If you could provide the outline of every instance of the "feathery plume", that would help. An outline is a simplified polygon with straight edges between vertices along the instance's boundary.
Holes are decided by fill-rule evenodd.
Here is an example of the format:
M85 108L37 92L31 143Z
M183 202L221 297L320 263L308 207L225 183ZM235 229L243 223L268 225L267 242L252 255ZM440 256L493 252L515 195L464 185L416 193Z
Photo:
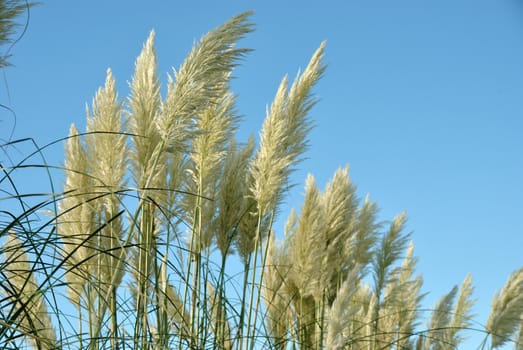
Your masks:
M428 336L426 337L425 344L425 348L429 349L440 350L446 349L449 347L451 339L447 339L448 331L447 333L448 328L451 324L451 320L454 301L456 297L458 290L457 286L454 286L450 292L442 297L441 298L436 305L433 311L429 326Z
M94 222L95 212L92 203L92 179L88 174L88 164L86 152L81 142L78 131L73 123L70 128L69 137L65 144L65 174L64 197L59 203L59 210L57 230L62 239L64 246L65 265L67 269L66 276L69 298L75 304L79 305L83 287L90 279L90 275L94 270L94 262L90 260L95 254L96 243L91 235L95 227Z
M87 129L86 142L88 159L94 190L100 197L93 204L99 225L105 225L104 229L97 233L97 245L100 250L97 256L100 274L98 283L105 290L110 286L106 285L112 282L114 287L119 285L123 277L124 272L122 260L121 240L123 236L123 223L119 214L121 197L117 192L125 187L126 162L127 156L126 136L122 134L122 110L115 87L115 82L112 72L108 69L104 88L99 89L92 104L92 111L87 110Z
M325 286L321 284L321 275L328 273L326 269L329 266L323 266L322 261L324 253L322 238L322 231L325 227L324 220L325 215L321 199L321 194L316 185L314 177L309 174L306 179L304 204L302 206L295 233L287 237L289 249L289 260L293 262L293 272L291 278L302 296L313 296L317 302L322 300ZM331 264L329 270L336 269L335 264Z
M270 217L267 215L260 218L260 229L258 230L258 221L259 216L256 201L251 194L251 189L252 185L255 181L248 168L244 180L245 183L243 187L246 188L247 194L243 196L241 203L240 218L237 228L237 232L235 236L234 245L239 256L245 265L249 260L250 255L254 250L257 233L259 231L265 236L269 229ZM249 168L252 163L252 159L250 159Z
M350 272L341 286L330 308L329 312L326 339L326 345L325 349L330 350L340 350L345 348L351 336L345 332L354 314L356 314L360 309L362 307L353 301L354 296L358 293L360 282L360 275L361 271L359 266L355 266Z
M376 203L371 201L368 195L367 195L362 206L357 210L354 224L350 225L354 227L351 235L351 239L347 240L345 249L347 252L347 256L362 266L368 266L372 260L373 254L373 248L378 238L378 232L380 225L377 221L377 216L378 208Z
M286 255L276 244L275 238L271 236L268 248L268 257L264 277L264 287L262 291L267 310L266 321L273 347L282 350L286 348L287 340L287 334L290 322L290 307L291 299L286 291L286 284L290 274L291 267Z
M475 287L472 284L472 277L469 273L465 278L461 285L453 313L452 321L449 328L447 338L452 345L453 348L458 348L464 339L458 332L471 326L472 320L474 315L472 314L471 310L475 302L472 296Z
M402 213L394 218L387 233L382 238L375 252L375 257L372 263L372 267L375 291L376 296L379 300L387 279L391 266L398 260L405 248L405 246L408 240L409 234L402 234L406 221L406 214Z
M136 220L130 223L136 246L131 252L133 261L130 265L134 267L131 273L135 283L131 285L131 292L136 304L137 316L137 322L136 329L144 347L149 326L147 317L152 277L157 263L157 238L159 227L159 221L157 213L157 203L165 204L167 200L166 189L167 174L166 167L167 162L161 137L155 125L158 117L161 102L159 81L157 74L157 63L154 42L155 34L152 30L136 61L134 74L130 85L131 93L128 103L129 107L128 118L129 131L132 135L132 145L129 155L133 177L139 193L140 198L137 210Z
M235 123L237 119L234 109L235 98L231 93L226 92L199 115L194 116L196 134L192 141L192 147L190 151L190 161L188 169L189 177L186 192L190 194L185 197L185 210L188 222L195 228L192 232L194 236L194 249L199 252L210 246L215 232L217 202L216 198L220 179L222 175L227 146L233 135L236 128Z
M245 202L246 214L239 226L239 234L236 243L241 258L246 261L255 248L257 242L262 240L268 232L266 226L270 219L269 213L277 214L278 206L282 200L286 184L295 164L299 162L307 146L307 136L311 128L311 123L306 115L316 102L312 94L312 88L322 75L325 68L322 62L325 43L322 43L313 56L303 74L298 74L289 91L287 76L282 80L270 109L267 113L260 136L260 145L249 166L249 173L246 178L250 193Z
M348 325L346 327L346 334L351 334L351 345L355 350L364 349L369 349L371 333L372 331L371 324L372 326L372 320L371 316L373 315L372 311L374 306L375 298L368 284L363 285L360 281L360 285L353 297L353 303L359 307L358 311L352 315ZM362 270L365 267L361 266Z
M418 316L418 311L423 295L420 295L422 280L421 276L415 277L414 272L417 259L413 255L414 247L412 242L410 242L402 265L391 272L389 280L385 288L384 299L380 311L380 320L387 320L390 328L386 328L382 322L379 331L381 337L388 339L383 341L391 344L393 343L400 348L407 345L409 335L413 334Z
M199 115L213 104L223 95L227 88L230 74L238 59L242 58L249 50L235 48L235 44L247 34L252 31L252 26L247 20L251 13L247 12L235 17L207 34L195 45L178 71L174 72L174 78L169 79L167 96L162 108L162 112L156 122L156 127L170 151L179 150L185 143L190 135L185 130L190 126L193 116Z
M307 114L317 101L312 94L312 88L323 74L325 67L322 63L325 43L322 43L313 56L303 74L299 74L290 88L288 88L288 77L283 78L263 125L260 137L260 146L254 157L250 170L254 182L251 188L252 193L256 201L258 210L263 216L269 212L277 209L282 200L285 187L293 167L301 158L308 145L306 137L311 129L311 121L307 118Z
M157 74L157 60L154 45L155 32L152 30L141 52L136 61L134 75L130 84L131 94L129 101L129 107L128 120L129 130L132 135L132 149L130 156L134 180L138 188L143 191L147 188L164 188L165 176L165 162L164 155L161 149L161 139L155 124L158 118L161 102L159 80ZM148 191L146 195L151 195Z
M216 243L223 257L234 252L232 243L236 240L237 234L237 228L244 215L248 214L243 212L245 199L247 196L247 186L246 180L248 165L254 149L254 138L251 136L245 146L239 149L234 139L230 143L223 167L223 174L219 186L217 201L218 211L218 215L216 219Z
M355 193L355 188L352 184L348 174L349 169L346 167L337 169L332 179L327 185L323 196L325 219L325 227L323 231L322 243L324 251L321 262L322 266L322 285L327 291L328 301L331 303L334 297L342 276L346 274L348 269L351 269L356 257L349 256L348 243L353 238L354 226L356 222L357 200Z
M29 11L29 8L37 4L36 2L6 0L2 0L0 8L0 47L11 43L15 43L20 38L13 38L13 35L17 33L16 29L20 24L18 22L19 16ZM5 49L0 56L0 68L4 68L9 66L12 64L8 61L11 56L9 52L11 51L9 47L6 51Z
M376 301L374 305L373 312L371 319L373 330L371 334L374 338L373 342L375 345L382 341L390 341L381 339L382 332L382 328L386 329L392 327L391 320L387 318L382 321L380 318L383 312L381 309L383 305L382 300L383 293L387 282L389 282L390 271L393 265L400 257L407 243L408 235L402 234L406 220L406 215L403 213L394 218L388 231L383 235L374 252L374 258L371 263L372 275L374 283L373 290Z
M93 163L91 165L93 178L96 181L95 186L101 187L103 192L114 192L120 189L125 185L124 178L126 171L126 136L122 134L123 129L122 118L122 107L117 95L114 78L111 69L107 70L105 86L99 89L93 101L91 110L87 109L87 134L86 139L87 151ZM106 198L105 208L110 207L111 198Z
M523 313L523 267L511 274L503 289L494 295L491 308L491 312L487 321L486 328L487 332L491 335L491 342L492 348L500 347L508 341L511 335L513 335L517 327L521 323L520 318Z
M4 260L2 264L2 271L5 275L9 288L4 286L3 291L10 300L11 298L13 307L20 310L17 329L30 339L34 348L46 350L58 349L55 331L53 328L51 318L47 309L42 291L34 274L35 266L31 267L31 262L26 250L14 232L10 232L3 247Z

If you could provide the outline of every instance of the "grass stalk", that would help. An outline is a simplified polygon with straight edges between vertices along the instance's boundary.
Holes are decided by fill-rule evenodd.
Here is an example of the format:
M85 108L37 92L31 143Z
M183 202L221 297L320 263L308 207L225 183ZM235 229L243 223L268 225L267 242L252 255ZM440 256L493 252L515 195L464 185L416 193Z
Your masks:
M251 349L255 342L254 336L255 332L255 325L253 325L252 339L250 331L251 328L251 322L253 310L254 295L256 291L256 276L257 264L258 252L261 236L261 230L262 212L259 208L258 214L255 238L253 251L252 253L254 257L252 268L251 282L250 284L251 286L249 296L249 303L247 309L248 310L247 325L246 331L247 331L246 341L246 345L245 349ZM251 342L249 347L249 341ZM261 279L260 282L261 285Z
M257 317L259 313L260 302L262 293L264 273L267 262L270 241L271 239L272 226L274 217L274 212L272 211L270 215L270 219L268 227L268 231L265 243L265 247L260 250L260 254L263 258L260 274L258 288L256 303L254 310L254 314L253 327L252 337L253 341L252 341L250 350L253 350L255 342L255 333L256 329Z
M239 350L243 350L244 341L243 336L244 329L245 325L245 315L247 307L246 301L247 299L247 292L249 273L251 267L250 263L252 258L252 251L248 256L244 265L243 270L242 291L242 295L240 303L240 310L238 326L238 331L236 339L239 346Z

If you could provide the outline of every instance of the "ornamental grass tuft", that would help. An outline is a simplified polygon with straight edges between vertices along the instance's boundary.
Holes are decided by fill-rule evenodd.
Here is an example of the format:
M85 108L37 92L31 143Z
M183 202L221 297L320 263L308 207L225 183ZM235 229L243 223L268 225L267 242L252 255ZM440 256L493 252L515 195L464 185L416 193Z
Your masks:
M233 70L250 50L241 47L241 40L253 30L249 11L235 17L203 36L192 48L183 63L169 78L164 98L161 92L153 30L137 59L128 97L121 99L116 90L116 80L110 68L87 113L87 129L82 133L72 124L65 142L62 189L56 191L52 173L57 167L46 164L45 147L38 147L25 158L2 160L0 227L0 347L7 349L242 349L349 349L353 350L406 349L458 349L473 328L473 288L471 275L441 298L428 315L423 309L422 276L416 273L417 263L404 212L388 221L378 220L378 206L368 196L360 197L346 167L339 168L322 190L312 174L307 175L303 206L292 210L281 234L276 225L285 196L293 185L291 176L309 148L308 136L313 125L311 113L317 101L313 89L326 70L324 62L325 42L321 43L306 66L292 81L284 76L268 109L258 139L238 140L236 133L241 120L231 86ZM494 298L486 327L474 330L486 334L482 349L495 349L512 342L520 350L523 346L523 270L517 270ZM51 190L25 194L16 179L20 171L43 171ZM3 154L23 139L1 145ZM43 164L34 167L34 158Z

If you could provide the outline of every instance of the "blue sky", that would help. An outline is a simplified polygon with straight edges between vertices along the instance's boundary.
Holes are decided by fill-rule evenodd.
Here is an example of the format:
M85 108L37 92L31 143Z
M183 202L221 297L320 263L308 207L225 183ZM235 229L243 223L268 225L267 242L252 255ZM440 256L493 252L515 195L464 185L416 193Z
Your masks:
M240 137L246 139L249 133L258 131L281 78L288 72L292 78L303 67L322 40L327 40L326 59L329 66L325 76L315 90L321 101L311 113L316 126L311 135L311 148L293 179L298 185L291 191L282 213L284 218L290 207L301 205L305 175L312 172L322 186L339 166L350 164L352 180L358 185L360 197L368 193L381 207L381 219L388 220L405 209L408 213L416 254L421 258L417 270L424 275L425 306L429 307L471 272L476 286L478 320L484 323L493 293L503 285L510 272L522 266L523 220L523 4L517 0L362 1L241 1L237 0L161 1L56 1L46 1L31 10L28 31L12 50L14 66L4 70L5 82L0 84L0 103L10 106L18 114L13 138L34 137L40 145L66 135L72 121L82 129L85 125L85 104L91 102L97 88L104 83L106 68L112 68L122 98L127 94L135 59L151 29L155 30L160 74L164 82L172 67L179 66L195 39L234 15L249 9L256 10L253 19L257 30L241 43L255 49L235 72L234 90L239 94L238 108L244 116ZM13 126L13 116L0 110L0 139L7 140ZM48 150L49 163L62 163L62 144Z

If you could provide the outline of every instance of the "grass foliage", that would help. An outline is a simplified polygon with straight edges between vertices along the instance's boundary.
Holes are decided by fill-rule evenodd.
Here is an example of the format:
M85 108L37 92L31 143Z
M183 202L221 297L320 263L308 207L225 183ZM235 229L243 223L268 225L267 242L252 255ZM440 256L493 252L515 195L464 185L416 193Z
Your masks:
M312 175L307 176L303 206L289 215L283 235L276 235L273 225L290 184L291 175L307 149L312 122L309 113L317 101L312 90L324 72L324 43L315 51L306 68L291 81L286 76L281 82L255 145L254 136L242 143L234 138L240 121L230 83L233 69L248 51L237 43L253 29L246 12L215 29L196 42L184 62L170 77L162 98L152 31L137 59L128 98L119 98L111 70L87 111L87 127L84 133L72 125L65 143L63 190L57 190L41 148L20 159L9 158L9 150L30 140L11 141L2 146L0 230L0 345L6 349L356 349L457 349L463 341L465 331L474 328L485 333L484 349L498 348L510 341L522 349L523 269L514 273L493 300L491 315L484 328L473 322L473 284L470 276L442 297L430 312L422 309L422 277L415 272L417 262L403 212L388 222L378 221L377 203L357 195L347 168L340 168L322 191ZM43 173L49 180L49 193L23 192L18 175L29 172Z

